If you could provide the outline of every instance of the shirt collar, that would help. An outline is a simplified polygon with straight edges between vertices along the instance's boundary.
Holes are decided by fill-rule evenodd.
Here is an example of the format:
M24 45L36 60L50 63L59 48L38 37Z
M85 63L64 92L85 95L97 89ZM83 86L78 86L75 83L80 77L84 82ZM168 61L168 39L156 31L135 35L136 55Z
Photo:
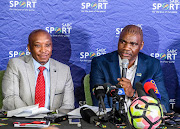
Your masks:
M36 71L40 66L44 66L49 72L50 67L49 66L50 62L49 64L50 60L49 58L48 62L44 65L42 65L39 63L33 58L33 61L35 69Z

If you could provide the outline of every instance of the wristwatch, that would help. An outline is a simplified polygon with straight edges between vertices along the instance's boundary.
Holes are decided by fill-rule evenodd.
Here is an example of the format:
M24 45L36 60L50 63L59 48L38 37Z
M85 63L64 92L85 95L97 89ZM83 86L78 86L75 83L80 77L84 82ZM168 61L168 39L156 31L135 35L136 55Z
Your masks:
M136 90L134 90L134 93L132 97L129 98L132 100L133 100L137 97L135 97L136 93Z

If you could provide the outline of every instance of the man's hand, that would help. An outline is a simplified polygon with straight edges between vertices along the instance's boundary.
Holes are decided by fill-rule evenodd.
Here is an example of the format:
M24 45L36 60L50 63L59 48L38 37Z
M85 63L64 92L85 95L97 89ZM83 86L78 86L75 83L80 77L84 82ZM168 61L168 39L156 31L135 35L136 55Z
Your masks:
M126 78L118 78L117 80L119 81L118 84L121 85L122 88L124 89L126 96L131 97L133 96L135 90L133 88L131 84L131 81Z

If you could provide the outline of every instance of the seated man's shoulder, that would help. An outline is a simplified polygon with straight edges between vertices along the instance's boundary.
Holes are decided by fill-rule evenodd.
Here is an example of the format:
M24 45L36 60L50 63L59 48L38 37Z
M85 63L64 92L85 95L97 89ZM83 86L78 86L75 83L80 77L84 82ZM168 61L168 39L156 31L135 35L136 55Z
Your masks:
M55 64L56 64L56 66L61 68L62 69L67 69L68 68L69 70L69 66L56 60L51 58L52 63Z
M9 63L13 63L18 64L25 63L27 58L31 57L29 56L31 55L26 55L24 56L12 58L9 60Z
M156 63L159 63L160 61L154 57L152 57L143 53L140 52L139 55L142 59L143 58L148 61Z

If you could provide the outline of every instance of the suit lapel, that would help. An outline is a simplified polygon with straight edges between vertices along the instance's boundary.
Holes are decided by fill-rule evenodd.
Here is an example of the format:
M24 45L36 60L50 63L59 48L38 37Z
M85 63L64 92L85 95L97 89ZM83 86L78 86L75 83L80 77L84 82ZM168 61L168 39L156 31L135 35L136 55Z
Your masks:
M111 69L110 73L114 73L110 76L113 76L113 78L115 82L116 85L118 83L117 78L121 78L120 69L118 56L118 52L116 50L111 57L112 58L108 60L110 60L109 64L110 62L110 69ZM137 82L141 82L141 80L142 80L146 70L146 61L142 53L139 53L138 58L138 62L137 69L135 75L134 81L133 84L133 88L135 88L136 81Z
M134 83L133 84L133 88L135 88L135 84L138 82L142 82L141 81L145 73L146 69L146 64L144 63L146 63L145 59L144 59L142 54L140 53L138 56L138 62L137 69L135 75Z
M25 57L25 61L26 63L25 64L28 78L30 90L32 91L30 91L32 98L32 104L36 103L35 102L34 99L35 101L35 73L34 66L32 58L32 56L30 55Z
M57 72L59 71L56 70L56 66L52 59L50 61L50 90L51 88L50 93L50 109L52 107L53 103L54 96L57 82Z

